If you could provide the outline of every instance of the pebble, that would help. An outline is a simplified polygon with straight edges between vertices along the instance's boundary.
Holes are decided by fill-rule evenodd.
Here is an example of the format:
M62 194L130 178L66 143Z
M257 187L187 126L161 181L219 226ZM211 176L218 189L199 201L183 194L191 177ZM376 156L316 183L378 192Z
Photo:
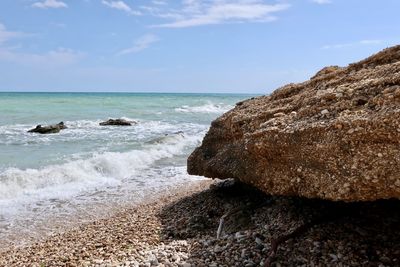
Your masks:
M216 245L214 249L215 254L216 253L219 253L225 250L225 247L222 247L218 245Z
M336 262L338 260L338 256L334 254L329 254L329 255L332 259L332 261Z
M104 260L100 259L95 259L93 262L96 264L102 264Z
M326 109L325 109L321 111L321 114L324 115L329 114L329 111Z
M246 256L246 249L242 249L241 253L241 257L243 260Z
M237 241L240 241L244 239L245 237L246 239L246 235L244 234L239 233L241 232L236 232L235 235L235 239L237 239Z

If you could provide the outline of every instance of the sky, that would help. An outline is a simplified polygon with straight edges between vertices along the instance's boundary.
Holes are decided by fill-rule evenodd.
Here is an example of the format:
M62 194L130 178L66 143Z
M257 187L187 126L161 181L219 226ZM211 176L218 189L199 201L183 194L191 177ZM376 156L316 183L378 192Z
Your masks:
M320 69L329 65L343 66L362 59L387 47L400 43L400 0L180 0L174 1L156 0L0 0L0 91L34 91L139 92L201 92L224 93L268 93L285 84L307 80Z

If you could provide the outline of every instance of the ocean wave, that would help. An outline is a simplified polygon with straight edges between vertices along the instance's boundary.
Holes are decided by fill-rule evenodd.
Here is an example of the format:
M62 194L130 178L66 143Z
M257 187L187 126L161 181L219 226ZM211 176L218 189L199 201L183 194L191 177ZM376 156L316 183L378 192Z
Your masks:
M149 121L123 117L125 119L139 122L131 127L124 127L100 126L99 123L105 120L99 120L101 119L89 120L63 121L68 128L57 134L41 135L26 132L35 126L24 124L6 125L0 126L0 145L15 145L19 146L42 145L49 145L62 142L68 143L72 142L89 141L95 143L105 138L113 141L108 143L115 145L115 142L128 143L145 141L152 136L161 136L166 133L171 133L182 130L190 134L205 130L207 126L193 123L181 123L178 125L173 123L160 121Z
M223 113L233 108L233 106L224 104L216 104L209 102L208 103L200 106L192 106L184 105L175 109L176 112L187 113Z
M140 175L143 170L151 168L152 164L159 160L176 156L183 155L187 153L186 149L198 145L202 137L203 133L191 136L179 134L162 139L152 144L146 144L139 150L134 150L127 152L114 152L94 153L91 157L84 159L72 160L62 164L57 164L35 169L28 169L8 168L0 174L0 202L7 200L19 198L36 198L67 197L72 195L92 188L118 185L125 179Z

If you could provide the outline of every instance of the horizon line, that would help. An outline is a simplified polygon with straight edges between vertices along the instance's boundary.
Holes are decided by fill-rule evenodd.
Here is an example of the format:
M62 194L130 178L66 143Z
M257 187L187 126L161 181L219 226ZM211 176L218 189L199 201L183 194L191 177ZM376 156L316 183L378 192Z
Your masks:
M266 92L262 93L254 93L232 92L181 92L176 92L170 91L172 92L151 91L147 92L143 91L1 91L0 89L0 93L100 93L98 94L105 93L119 93L124 94L122 93L143 94L222 94L243 95L262 95L267 94Z

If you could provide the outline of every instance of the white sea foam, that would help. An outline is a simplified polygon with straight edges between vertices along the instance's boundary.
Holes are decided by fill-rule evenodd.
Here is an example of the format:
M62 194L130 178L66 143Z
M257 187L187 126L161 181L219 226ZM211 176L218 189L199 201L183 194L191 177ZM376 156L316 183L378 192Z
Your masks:
M109 143L114 145L120 141L130 143L134 140L139 142L147 139L152 135L160 136L166 133L171 133L182 130L191 134L205 130L207 126L191 123L182 123L178 125L160 121L145 121L124 117L125 119L138 122L139 123L131 127L120 127L116 128L112 126L101 126L98 124L104 120L86 120L66 121L64 122L68 129L64 130L57 134L41 135L26 132L33 126L21 124L0 126L0 145L19 145L24 146L36 144L49 146L54 143L58 144L61 142L69 142L86 141L94 143L105 139L109 140Z
M191 176L186 173L186 166L175 167L171 166L161 167L151 168L141 171L140 175L119 184L90 190L86 190L74 195L74 197L65 199L59 196L52 198L41 200L13 203L12 201L8 201L7 205L1 205L2 201L0 199L0 248L7 247L12 243L20 245L29 244L31 240L37 240L53 234L59 229L65 230L74 225L102 218L120 210L127 205L130 207L152 196L155 197L158 193L180 185L184 185L193 181L203 180L205 177ZM68 185L63 185L58 188L58 192L65 192L71 189Z
M0 174L0 201L22 198L33 198L35 199L56 197L67 197L93 187L110 186L118 185L122 181L131 177L139 175L139 172L148 168L158 160L184 154L186 149L196 146L200 142L203 132L199 135L195 136L187 136L180 134L174 135L152 144L145 144L141 150L134 150L127 152L114 152L94 153L90 158L75 160L61 164L52 165L37 169L26 169L8 168Z
M175 109L176 112L191 113L223 113L233 108L234 107L230 105L220 104L214 104L210 102L207 102L209 103L203 105L197 106L193 106L183 105L182 107L176 108Z

